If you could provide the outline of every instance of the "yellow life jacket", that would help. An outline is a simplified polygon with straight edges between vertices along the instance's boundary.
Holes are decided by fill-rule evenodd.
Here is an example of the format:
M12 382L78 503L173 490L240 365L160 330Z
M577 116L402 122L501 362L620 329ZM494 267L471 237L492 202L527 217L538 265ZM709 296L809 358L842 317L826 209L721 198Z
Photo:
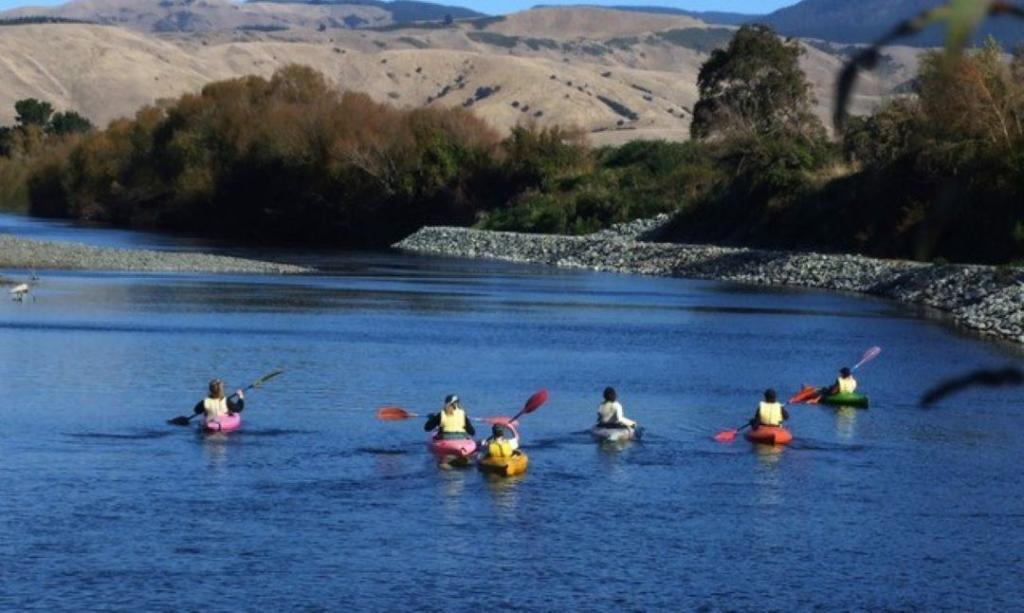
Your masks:
M762 401L759 405L758 416L758 420L761 425L770 426L777 426L781 425L783 420L782 406L779 402L770 403Z
M206 417L212 419L221 417L227 415L229 411L226 397L216 399L207 397L203 401L203 405Z
M497 440L492 439L489 443L488 448L488 455L491 457L502 457L500 458L511 457L513 454L513 450L511 442L505 439Z
M857 383L852 375L846 378L840 377L837 380L837 386L839 393L854 393L857 387Z
M444 433L466 433L465 427L466 419L465 411L456 407L450 415L444 410L440 411L439 424L439 430Z

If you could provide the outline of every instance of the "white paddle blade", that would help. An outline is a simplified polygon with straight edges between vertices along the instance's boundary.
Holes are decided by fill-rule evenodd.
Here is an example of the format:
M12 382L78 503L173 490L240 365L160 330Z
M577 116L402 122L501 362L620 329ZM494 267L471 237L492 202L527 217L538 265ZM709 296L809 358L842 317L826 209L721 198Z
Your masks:
M881 353L882 349L878 346L874 346L867 350L860 361L852 368L855 370L864 364L874 359Z

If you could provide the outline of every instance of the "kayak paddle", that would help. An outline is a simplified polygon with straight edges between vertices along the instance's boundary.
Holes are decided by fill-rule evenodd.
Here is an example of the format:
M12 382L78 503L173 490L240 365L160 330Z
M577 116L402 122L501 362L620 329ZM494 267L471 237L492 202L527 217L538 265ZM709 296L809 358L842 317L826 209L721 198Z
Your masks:
M857 364L852 367L851 371L855 371L861 366L873 360L881 353L882 349L877 346L875 346L868 349L864 354L861 359Z
M378 410L376 415L379 420L386 421L397 421L412 418L419 417L419 414L407 411L399 407L383 407Z
M732 442L736 437L738 432L751 426L749 422L748 423L738 428L723 431L714 436L714 440L718 442Z
M244 390L247 391L258 388L260 386L264 383L278 376L284 372L284 370L276 370L264 376L247 386ZM167 423L173 425L185 426L189 425L192 420L200 414L195 413L190 416L179 416L169 420L167 420ZM237 393L230 395L229 398L235 397Z
M517 421L522 415L531 413L535 411L547 401L549 395L547 389L542 389L531 396L524 405L523 409L513 417L509 418L502 416L482 418L480 421L493 424L509 424Z

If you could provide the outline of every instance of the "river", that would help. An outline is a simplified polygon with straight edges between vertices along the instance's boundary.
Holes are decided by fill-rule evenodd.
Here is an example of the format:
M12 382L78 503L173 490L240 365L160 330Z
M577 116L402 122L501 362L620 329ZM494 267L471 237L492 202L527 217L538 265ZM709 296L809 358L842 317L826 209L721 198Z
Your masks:
M970 369L1024 364L1020 351L963 334L884 300L811 291L755 289L711 282L608 274L387 253L279 254L323 266L323 274L299 276L168 275L43 271L32 301L0 301L0 458L0 609L263 610L445 610L489 607L519 610L804 610L808 609L1007 610L1019 607L1024 578L1024 480L1018 463L1024 443L1021 388L975 388L923 410L916 402L924 388ZM541 387L550 390L550 402L523 419L523 444L532 464L523 478L496 481L471 470L440 470L427 455L422 420L379 422L375 409L390 404L427 414L456 392L474 417L512 413ZM856 373L873 406L868 410L791 406L794 444L779 450L712 441L715 432L745 423L766 386L787 397L805 382L823 384L874 344L884 352ZM287 372L249 395L241 432L207 438L164 421L189 412L211 377L222 376L233 390L278 367ZM79 228L4 215L0 227L27 236L114 246L190 249L197 243L138 233ZM648 429L644 441L609 449L586 435L605 385L616 386L628 414Z

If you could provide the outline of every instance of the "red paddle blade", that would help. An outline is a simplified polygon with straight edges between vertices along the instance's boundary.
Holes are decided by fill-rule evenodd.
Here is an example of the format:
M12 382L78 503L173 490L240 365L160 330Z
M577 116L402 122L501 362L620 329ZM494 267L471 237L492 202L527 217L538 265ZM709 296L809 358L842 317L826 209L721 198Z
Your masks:
M418 416L414 413L411 413L399 407L382 407L377 412L377 419L385 421L394 421L407 419Z
M548 401L548 392L546 389L542 389L534 394L527 400L521 413L530 414Z
M738 431L735 429L719 432L714 438L715 441L720 442L730 442L735 440Z

